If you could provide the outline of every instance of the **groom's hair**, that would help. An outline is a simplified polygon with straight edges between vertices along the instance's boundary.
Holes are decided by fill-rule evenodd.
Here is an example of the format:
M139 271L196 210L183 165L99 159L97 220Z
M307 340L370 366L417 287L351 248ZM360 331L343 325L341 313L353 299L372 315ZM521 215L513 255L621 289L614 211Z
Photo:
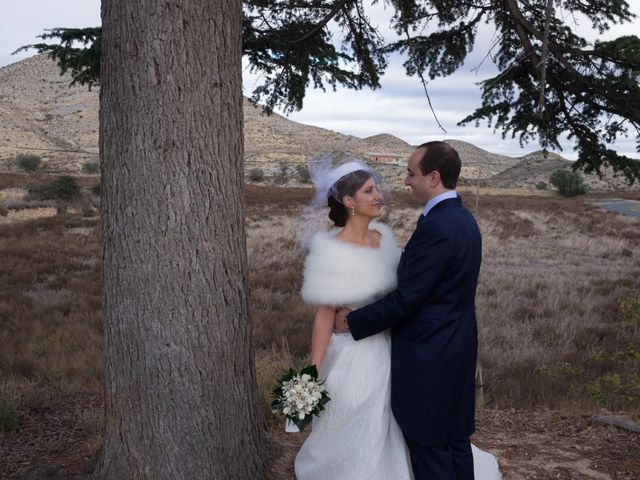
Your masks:
M434 141L421 144L417 149L425 148L425 152L419 163L420 169L423 175L425 175L433 171L438 171L444 187L450 189L455 189L461 170L461 162L457 151L447 143L439 141Z

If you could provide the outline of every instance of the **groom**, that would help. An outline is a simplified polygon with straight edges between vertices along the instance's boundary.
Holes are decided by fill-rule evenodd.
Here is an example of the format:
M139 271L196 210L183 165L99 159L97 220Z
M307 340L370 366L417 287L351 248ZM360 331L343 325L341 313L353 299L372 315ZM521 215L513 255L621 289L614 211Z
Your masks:
M410 156L405 184L411 188L416 199L425 206L416 228L404 249L399 263L397 289L374 303L354 311L342 310L336 317L336 330L341 331L349 330L356 341L390 328L392 337L392 385L391 402L393 414L402 430L409 448L415 480L470 480L474 478L473 460L469 438L475 428L475 377L477 350L477 328L475 314L475 295L481 260L481 236L475 218L462 204L454 189L461 171L461 163L457 152L445 142L429 142L422 145Z

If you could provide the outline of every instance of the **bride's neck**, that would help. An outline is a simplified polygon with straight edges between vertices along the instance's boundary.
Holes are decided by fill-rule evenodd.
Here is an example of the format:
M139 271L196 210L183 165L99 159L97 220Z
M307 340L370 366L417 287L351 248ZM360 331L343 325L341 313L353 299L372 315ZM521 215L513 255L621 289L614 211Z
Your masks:
M341 240L351 243L367 245L369 243L368 240L369 225L372 219L368 217L356 215L349 218L345 225L339 234Z

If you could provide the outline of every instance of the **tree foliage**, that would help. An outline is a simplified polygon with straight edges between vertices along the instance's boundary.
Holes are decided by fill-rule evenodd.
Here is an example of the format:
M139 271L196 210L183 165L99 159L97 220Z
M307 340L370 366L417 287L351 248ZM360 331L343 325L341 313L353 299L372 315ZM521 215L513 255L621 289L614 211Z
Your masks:
M487 54L498 67L500 73L482 83L482 105L461 121L461 125L484 122L524 143L537 140L545 148L561 149L560 140L566 135L575 142L579 158L573 167L600 174L607 165L624 174L630 183L640 179L640 161L619 154L609 146L616 138L632 135L640 152L640 39L636 36L624 36L611 40L590 42L577 32L584 29L580 21L590 22L593 29L602 34L616 24L632 21L634 17L626 0L550 0L546 2L513 0L382 0L392 11L391 25L398 35L393 39L382 39L367 15L367 5L361 0L245 0L243 16L243 53L251 68L262 80L252 93L252 100L263 102L268 112L279 106L286 112L301 109L307 88L378 88L390 54L402 53L407 74L420 76L426 88L427 80L450 75L461 67L473 48L479 26L484 22L495 26L495 40ZM71 69L74 81L91 85L99 79L100 28L87 29L53 29L41 38L60 40L58 45L39 44L28 46L50 54L64 70ZM76 39L89 46L73 48Z
M24 46L15 51L14 54L27 49L33 48L42 53L46 53L57 63L61 70L61 74L65 74L69 69L73 80L71 85L78 83L90 87L98 84L100 76L100 43L101 27L91 27L89 28L54 28L37 37L45 40L56 39L58 44L50 44L45 42ZM83 47L76 46L79 42Z

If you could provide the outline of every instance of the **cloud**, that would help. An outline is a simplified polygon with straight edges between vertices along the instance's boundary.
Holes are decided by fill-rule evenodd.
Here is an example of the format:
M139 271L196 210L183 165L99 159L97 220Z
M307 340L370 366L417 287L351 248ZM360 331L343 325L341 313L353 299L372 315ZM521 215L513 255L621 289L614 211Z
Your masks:
M24 45L36 43L42 41L36 37L42 34L44 30L59 27L68 27L72 28L89 27L100 25L100 0L20 0L4 7L0 19L0 67L15 62L33 55L34 51L21 52L20 54L11 55L15 50Z

